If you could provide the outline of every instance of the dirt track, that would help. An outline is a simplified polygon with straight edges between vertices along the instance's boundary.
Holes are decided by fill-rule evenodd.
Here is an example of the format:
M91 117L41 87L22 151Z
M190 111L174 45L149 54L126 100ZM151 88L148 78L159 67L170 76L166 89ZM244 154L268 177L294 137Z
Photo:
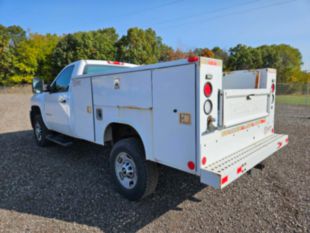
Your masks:
M129 202L114 191L108 174L107 151L102 147L83 142L78 143L69 149L56 146L41 149L35 145L29 122L29 94L0 94L0 232L148 232L310 232L310 107L277 106L276 125L276 132L290 134L290 145L266 161L267 168L262 172L255 169L252 176L246 175L221 192L201 185L198 178L166 167L161 168L160 180L156 193L141 202Z

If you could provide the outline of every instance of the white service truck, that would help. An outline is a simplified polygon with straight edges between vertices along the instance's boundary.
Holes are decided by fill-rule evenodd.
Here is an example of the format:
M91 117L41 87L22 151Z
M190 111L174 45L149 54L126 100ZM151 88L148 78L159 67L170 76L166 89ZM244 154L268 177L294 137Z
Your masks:
M153 192L156 186L158 177L157 164L166 165L200 177L201 182L220 190L263 161L288 143L288 136L274 133L276 69L263 69L238 71L223 73L221 60L202 57L190 57L186 59L149 65L138 66L126 63L88 60L77 61L65 67L50 85L44 89L42 80L35 78L33 82L34 95L31 100L31 109L30 116L36 141L39 146L44 146L51 141L66 146L71 145L74 138L112 147L109 160L113 179L117 190L130 200L138 200Z

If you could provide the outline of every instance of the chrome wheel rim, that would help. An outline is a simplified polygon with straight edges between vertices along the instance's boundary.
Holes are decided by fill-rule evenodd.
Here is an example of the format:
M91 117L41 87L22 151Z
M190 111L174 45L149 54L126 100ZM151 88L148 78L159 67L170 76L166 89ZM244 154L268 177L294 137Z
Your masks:
M116 156L115 163L115 172L118 180L123 187L127 189L131 189L134 188L137 182L137 177L136 166L131 156L125 152L121 152Z
M42 139L42 130L41 126L39 122L36 122L35 127L35 134L38 141L41 141Z

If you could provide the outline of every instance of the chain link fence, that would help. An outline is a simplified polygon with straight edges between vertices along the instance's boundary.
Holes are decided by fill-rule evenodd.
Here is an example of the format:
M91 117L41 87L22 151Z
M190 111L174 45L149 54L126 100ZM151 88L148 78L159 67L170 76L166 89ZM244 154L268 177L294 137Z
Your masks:
M275 128L281 132L281 130L285 129L290 122L282 123L286 121L278 119L294 119L299 122L306 119L310 119L310 83L278 83L276 89L276 117L276 121Z
M277 84L276 93L276 102L279 104L294 105L309 106L310 108L310 83L279 83Z

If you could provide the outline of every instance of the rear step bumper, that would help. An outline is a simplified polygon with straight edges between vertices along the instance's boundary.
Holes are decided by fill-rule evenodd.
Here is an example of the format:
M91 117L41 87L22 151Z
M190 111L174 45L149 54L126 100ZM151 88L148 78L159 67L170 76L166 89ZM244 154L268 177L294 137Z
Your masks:
M288 135L273 134L261 140L244 148L217 161L211 164L201 168L201 182L205 184L209 185L217 189L221 189L228 185L268 157L283 147L288 144Z

